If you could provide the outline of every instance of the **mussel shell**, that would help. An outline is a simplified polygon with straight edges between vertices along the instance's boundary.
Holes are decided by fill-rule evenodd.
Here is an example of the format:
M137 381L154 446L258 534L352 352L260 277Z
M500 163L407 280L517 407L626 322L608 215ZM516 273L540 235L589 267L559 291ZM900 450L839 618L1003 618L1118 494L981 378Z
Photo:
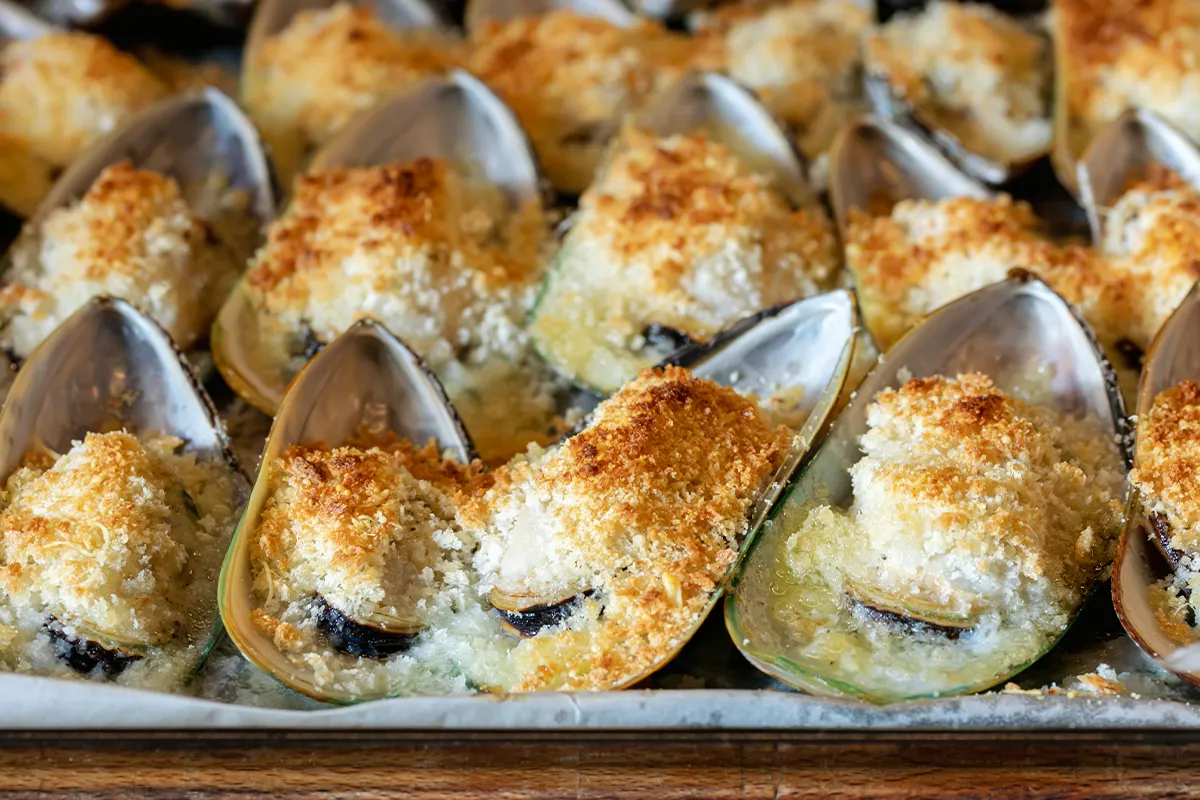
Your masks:
M1145 176L1149 168L1156 165L1168 168L1189 184L1200 191L1200 149L1179 129L1162 117L1148 110L1140 109L1125 112L1102 132L1089 146L1076 166L1080 202L1087 213L1093 244L1099 246L1104 239L1104 224L1107 213L1128 189L1131 183Z
M87 150L65 171L25 225L16 246L29 246L27 239L39 236L42 224L49 212L80 200L106 167L128 160L135 168L154 171L176 179L191 207L203 206L204 193L210 189L213 174L227 181L228 189L244 191L248 197L247 211L263 228L273 220L278 192L273 171L254 126L233 101L215 88L206 89L169 98L134 117L127 125Z
M338 167L366 167L408 161L421 157L440 157L459 162L466 160L487 180L503 189L515 208L535 199L545 202L544 185L529 141L510 109L477 79L456 69L444 77L429 78L356 118L314 157L310 170ZM254 365L250 356L258 319L249 292L248 278L242 278L224 304L213 327L212 349L217 368L234 391L262 412L274 415L291 376L283 373L270 374Z
M0 48L8 41L15 40L33 39L55 30L54 26L10 0L0 0Z
M34 12L40 17L53 21L58 24L84 27L97 25L128 4L130 0L33 0L29 4Z
M1200 669L1175 667L1172 662L1173 655L1188 643L1178 641L1165 630L1150 597L1150 586L1169 576L1181 554L1169 547L1169 529L1164 531L1146 511L1140 492L1134 488L1129 494L1125 525L1118 546L1112 577L1112 596L1117 615L1127 633L1147 655L1188 682L1200 686ZM1139 388L1137 412L1139 440L1157 394L1185 380L1200 380L1200 285L1196 285L1158 333L1147 354Z
M853 501L849 469L861 457L858 441L866 429L866 410L881 390L901 385L906 376L952 375L976 370L990 375L1002 389L1043 370L1055 376L1052 403L1057 410L1097 417L1110 426L1129 464L1129 430L1116 380L1089 328L1079 315L1046 285L1025 271L1014 270L1009 279L949 303L903 337L870 371L820 447L797 473L772 517L777 519L784 508L802 505L812 498L844 509ZM977 679L948 685L929 685L928 690L915 695L886 686L855 683L855 676L838 675L834 666L805 657L803 636L774 619L776 561L791 532L779 525L768 523L741 562L725 605L726 624L737 647L760 670L799 689L827 696L851 696L878 702L889 702L931 694L962 693L989 688L1028 665L1014 663L1009 671L977 675Z
M757 172L768 176L796 208L809 208L817 205L816 195L809 183L804 158L784 128L750 90L723 74L705 71L694 71L686 75L652 100L632 118L637 126L660 137L703 131L712 139L725 145Z
M251 615L254 608L250 555L255 529L269 495L271 466L290 445L321 442L334 448L364 432L393 433L420 445L431 440L463 464L475 460L476 453L467 433L436 377L413 351L376 321L363 319L320 351L293 379L272 426L249 503L233 539L222 570L219 591L220 611L230 638L250 662L294 690L325 702L352 703L371 698L320 685L313 674L297 669L253 623Z
M464 14L464 25L469 35L490 22L506 22L525 17L536 16L560 10L603 19L619 27L632 27L638 19L620 0L468 0Z
M991 198L993 194L980 182L963 173L930 142L915 132L893 122L870 116L862 116L846 126L835 140L830 153L830 198L839 230L845 235L850 208L872 213L883 204L890 206L903 199L937 200L955 197Z
M165 332L154 321L123 300L102 296L89 302L67 320L34 351L12 384L0 416L0 476L8 476L18 468L28 452L66 452L89 432L126 428L134 433L155 433L176 436L184 441L184 452L195 453L200 461L220 461L230 466L239 500L248 495L248 487L212 403L188 363ZM58 636L63 656L76 668L89 660L102 664L106 673L125 668L136 653L127 646L110 646L106 637L99 635L76 640ZM215 617L209 638L196 652L202 661L221 634L220 622Z

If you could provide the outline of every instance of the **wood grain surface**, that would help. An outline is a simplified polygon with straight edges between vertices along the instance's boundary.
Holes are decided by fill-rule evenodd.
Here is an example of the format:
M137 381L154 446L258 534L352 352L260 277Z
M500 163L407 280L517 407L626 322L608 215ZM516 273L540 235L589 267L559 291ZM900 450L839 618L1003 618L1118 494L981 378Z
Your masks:
M607 798L941 798L945 797L1112 798L1178 798L1200 796L1200 736L1167 732L1121 733L952 734L779 732L678 734L674 733L505 734L385 733L350 735L268 733L227 734L9 734L0 736L0 798L337 798L443 797L524 799L558 797Z

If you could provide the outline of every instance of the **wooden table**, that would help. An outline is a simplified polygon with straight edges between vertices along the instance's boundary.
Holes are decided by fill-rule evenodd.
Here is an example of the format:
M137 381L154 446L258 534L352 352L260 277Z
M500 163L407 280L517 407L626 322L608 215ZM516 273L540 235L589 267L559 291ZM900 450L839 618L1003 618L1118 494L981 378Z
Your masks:
M944 797L1115 798L1200 796L1200 734L1158 732L989 734L784 732L553 734L374 733L370 734L256 733L0 734L0 798L63 796L95 798L310 798L459 797L480 798L605 797L668 800L675 798L940 798Z

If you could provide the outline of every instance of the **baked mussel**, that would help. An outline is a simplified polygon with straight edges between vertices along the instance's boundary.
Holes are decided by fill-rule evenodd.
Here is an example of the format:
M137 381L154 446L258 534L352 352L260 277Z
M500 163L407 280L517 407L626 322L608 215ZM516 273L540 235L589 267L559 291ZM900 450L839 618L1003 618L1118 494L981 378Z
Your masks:
M689 75L632 119L612 145L593 185L585 192L561 242L530 317L530 329L539 352L557 372L580 387L603 396L685 343L705 341L721 328L755 312L829 289L838 281L839 261L833 229L807 183L804 165L783 130L749 92L722 75L701 72Z
M392 695L552 689L615 689L635 682L665 664L691 636L715 602L730 568L810 442L819 435L844 385L853 351L855 324L852 296L843 291L808 299L746 321L706 346L677 353L678 363L643 372L597 408L579 432L545 449L534 446L496 469L483 471L438 381L409 349L374 321L361 321L317 354L293 381L278 412L251 502L227 559L221 590L222 612L232 638L249 660L296 690L325 701L345 703Z
M817 452L807 461L743 561L725 604L726 622L735 644L757 668L797 688L820 695L854 697L880 703L977 691L996 685L1043 656L1062 636L1110 564L1120 527L1129 434L1114 375L1087 327L1062 298L1027 272L1013 276L946 305L901 339L867 376Z
M0 283L0 343L14 362L22 362L55 327L93 297L104 294L122 298L146 310L186 352L198 352L206 342L213 318L274 214L275 192L271 169L253 126L230 99L212 88L171 98L144 112L79 158L66 170L26 223L4 260Z
M187 362L162 328L123 300L100 296L84 305L37 348L17 376L0 415L0 462L5 482L0 528L4 556L0 563L0 621L6 633L0 661L5 670L62 677L79 674L143 688L172 689L189 679L221 634L215 598L220 563L249 490L211 403Z
M553 441L564 387L534 353L525 322L547 264L554 237L536 163L523 132L508 108L479 81L459 70L446 76L427 79L355 120L314 158L309 172L296 180L294 195L219 314L212 333L214 358L227 383L243 398L266 413L273 413L290 379L314 353L362 317L376 318L412 346L443 381L487 461L502 460L534 440Z
M868 33L864 40L866 95L877 114L911 127L929 137L963 171L989 184L1002 184L1019 175L1048 153L1052 138L1050 105L1052 61L1049 39L1030 25L986 4L934 1L917 11L897 15Z
M1200 351L1195 344L1200 327L1200 289L1193 288L1161 329L1146 356L1137 402L1137 436L1128 507L1112 577L1112 596L1116 611L1127 633L1151 658L1191 683L1200 684L1195 645L1200 642L1196 629L1195 595L1198 550L1196 530L1197 502L1195 494L1200 463L1197 429L1200 416Z

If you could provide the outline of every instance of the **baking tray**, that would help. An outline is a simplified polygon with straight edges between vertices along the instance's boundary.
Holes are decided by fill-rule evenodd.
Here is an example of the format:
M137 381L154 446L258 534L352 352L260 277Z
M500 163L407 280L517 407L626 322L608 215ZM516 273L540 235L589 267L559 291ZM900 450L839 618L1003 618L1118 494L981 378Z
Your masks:
M343 708L328 707L285 689L247 663L224 638L185 694L171 695L83 681L69 681L0 673L0 730L206 730L257 729L368 730L391 729L502 730L676 729L683 730L803 728L807 729L1001 730L1022 729L1200 728L1200 691L1155 666L1121 630L1105 583L1094 594L1070 632L1053 651L1006 686L982 695L876 706L853 700L832 700L803 695L757 671L732 645L719 607L696 636L666 668L634 688L619 692L531 694L389 699ZM100 31L128 50L151 43L170 55L223 62L236 70L242 33L160 8L132 6L105 23ZM1004 189L1031 204L1057 237L1086 237L1086 219L1045 161ZM269 420L237 400L217 377L209 386L229 423L245 464L254 465ZM902 0L879 4L882 17L915 4ZM1042 4L998 3L1026 13Z

